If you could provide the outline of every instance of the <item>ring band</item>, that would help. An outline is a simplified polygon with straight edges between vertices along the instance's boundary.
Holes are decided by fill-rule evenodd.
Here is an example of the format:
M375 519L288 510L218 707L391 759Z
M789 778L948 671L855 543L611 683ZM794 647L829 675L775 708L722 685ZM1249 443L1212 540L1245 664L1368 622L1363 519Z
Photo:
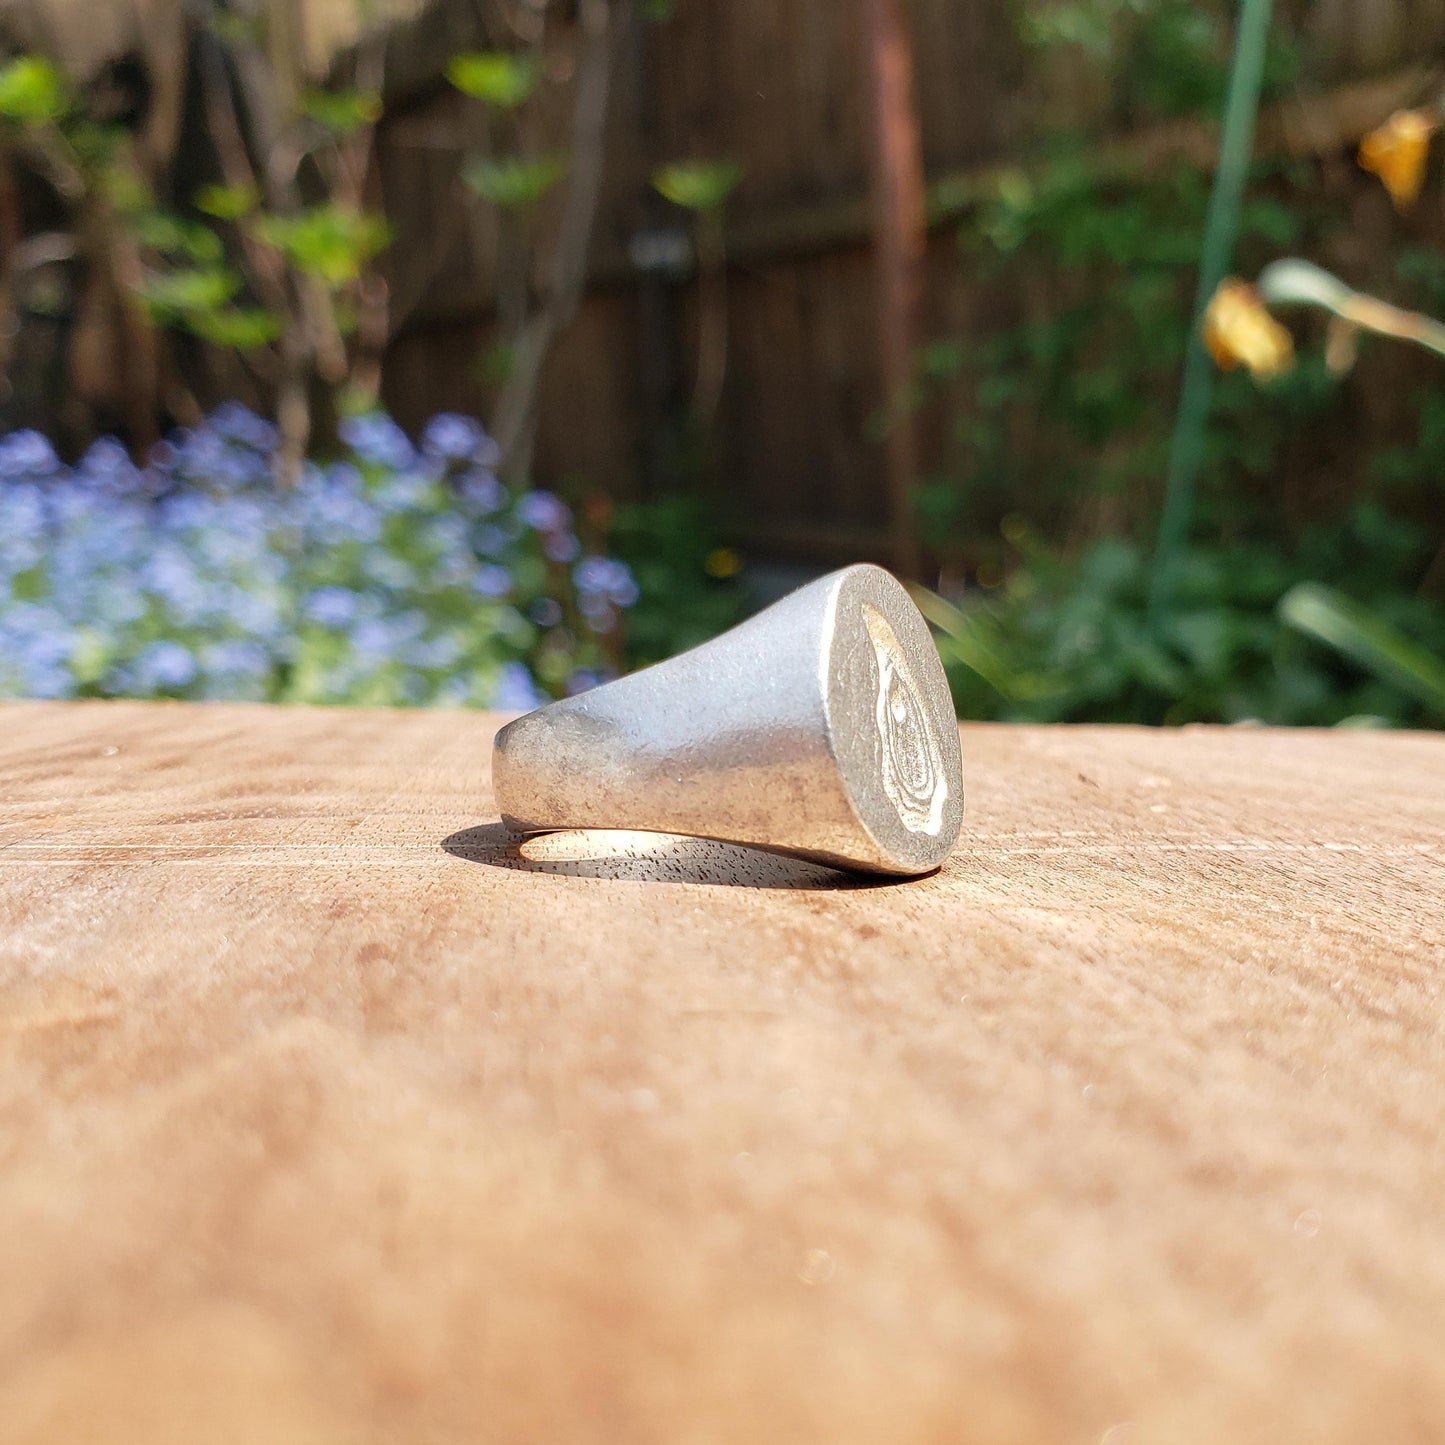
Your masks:
M963 785L959 736L946 676L926 623L901 583L880 567L860 563L812 582L728 632L672 659L525 715L499 730L494 744L492 785L504 823L520 835L574 829L637 830L704 837L796 855L850 869L905 877L940 867L956 841L962 821Z

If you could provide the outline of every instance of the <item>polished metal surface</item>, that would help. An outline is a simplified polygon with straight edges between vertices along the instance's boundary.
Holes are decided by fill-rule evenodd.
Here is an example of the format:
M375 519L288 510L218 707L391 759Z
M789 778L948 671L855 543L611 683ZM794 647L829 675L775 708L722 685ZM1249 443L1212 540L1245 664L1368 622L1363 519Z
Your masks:
M494 793L504 821L515 833L532 834L569 829L633 830L691 835L789 853L850 869L907 876L933 871L951 851L962 823L963 787L959 734L943 668L926 623L899 581L881 568L860 563L807 585L732 630L682 655L521 717L497 733L493 762Z

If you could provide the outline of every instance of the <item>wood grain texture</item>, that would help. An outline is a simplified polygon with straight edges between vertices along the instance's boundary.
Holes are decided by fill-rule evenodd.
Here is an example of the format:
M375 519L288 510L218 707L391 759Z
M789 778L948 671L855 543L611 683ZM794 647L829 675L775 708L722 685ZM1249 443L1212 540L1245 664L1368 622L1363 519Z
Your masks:
M478 715L113 704L0 707L0 1439L11 1442L831 1442L1427 1442L1445 1433L1445 839L1445 739L1406 735L965 727L969 807L961 849L937 877L882 887L719 847L552 839L519 856L493 825L486 764L493 721Z

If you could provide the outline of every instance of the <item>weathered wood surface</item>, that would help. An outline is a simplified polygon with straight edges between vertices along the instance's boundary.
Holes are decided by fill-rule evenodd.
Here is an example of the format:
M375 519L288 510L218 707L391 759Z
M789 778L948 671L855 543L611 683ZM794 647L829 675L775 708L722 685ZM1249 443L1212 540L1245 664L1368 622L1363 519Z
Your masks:
M603 858L574 838L514 853L489 822L488 718L467 714L27 704L0 711L0 1437L18 1442L857 1442L1439 1442L1445 1418L1445 738L1394 735L966 727L969 809L963 846L938 877L876 887L712 846Z

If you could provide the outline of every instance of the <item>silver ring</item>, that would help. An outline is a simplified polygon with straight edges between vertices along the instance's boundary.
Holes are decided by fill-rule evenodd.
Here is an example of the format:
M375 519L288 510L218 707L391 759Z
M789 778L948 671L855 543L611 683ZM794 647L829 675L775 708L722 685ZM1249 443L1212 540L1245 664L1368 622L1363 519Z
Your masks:
M523 835L578 829L647 831L717 839L873 873L914 876L939 868L957 840L962 821L963 785L959 734L945 674L927 624L899 581L880 567L860 563L807 585L714 640L652 667L527 714L502 728L495 738L492 775L496 804L509 829Z

